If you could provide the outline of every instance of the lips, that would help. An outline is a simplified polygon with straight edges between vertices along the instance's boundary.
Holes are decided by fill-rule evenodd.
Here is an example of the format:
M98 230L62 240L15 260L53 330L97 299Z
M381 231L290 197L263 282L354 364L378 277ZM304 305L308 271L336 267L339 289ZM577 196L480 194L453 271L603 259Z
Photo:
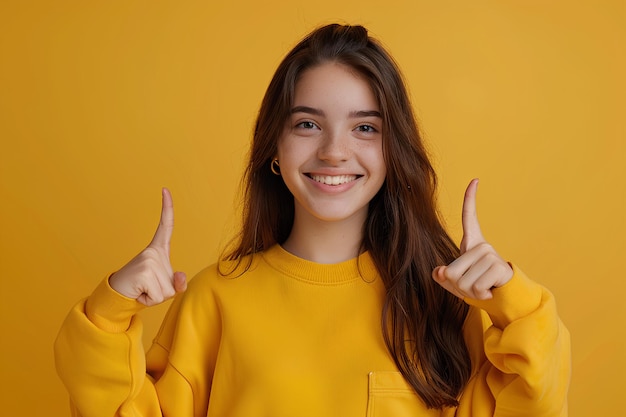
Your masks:
M335 186L345 184L356 180L361 176L353 175L338 175L334 176L326 175L306 174L315 181L323 184Z

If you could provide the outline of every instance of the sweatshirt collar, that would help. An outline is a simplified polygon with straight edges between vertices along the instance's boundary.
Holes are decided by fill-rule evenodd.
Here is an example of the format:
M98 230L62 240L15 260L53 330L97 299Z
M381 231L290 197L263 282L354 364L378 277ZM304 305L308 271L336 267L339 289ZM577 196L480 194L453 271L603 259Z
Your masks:
M373 282L377 279L378 275L377 271L369 253L365 252L355 258L342 262L334 264L323 264L310 261L299 257L287 251L280 245L276 244L264 252L262 256L265 262L270 266L280 272L291 277L303 281L323 285L332 285L343 284L358 280L362 280L369 283Z

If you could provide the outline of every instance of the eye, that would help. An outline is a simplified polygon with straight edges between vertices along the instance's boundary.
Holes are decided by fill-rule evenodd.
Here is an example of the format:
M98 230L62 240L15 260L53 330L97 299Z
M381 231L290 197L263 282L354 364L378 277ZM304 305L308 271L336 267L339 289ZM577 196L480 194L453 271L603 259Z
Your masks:
M356 129L357 131L367 133L377 133L378 131L377 129L370 125L365 124L363 125L359 125Z
M316 124L310 121L305 121L298 123L296 126L296 128L309 129L313 129L318 128Z

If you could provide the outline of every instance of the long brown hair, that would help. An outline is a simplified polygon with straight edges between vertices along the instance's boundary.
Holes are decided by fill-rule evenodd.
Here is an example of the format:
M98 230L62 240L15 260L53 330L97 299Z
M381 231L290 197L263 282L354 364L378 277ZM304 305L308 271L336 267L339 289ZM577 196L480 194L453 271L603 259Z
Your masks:
M395 62L379 43L370 37L364 27L333 24L319 28L308 35L289 52L277 69L263 99L255 127L249 160L243 179L243 225L233 249L223 259L241 262L243 258L285 241L290 233L294 217L293 197L280 177L271 173L270 164L277 151L277 144L292 105L296 83L303 71L325 62L337 62L353 68L367 80L379 104L383 120L383 151L387 172L386 181L370 203L361 247L370 253L386 288L386 297L381 319L386 344L400 371L428 407L435 408L458 405L458 399L470 376L471 365L462 330L468 309L465 303L436 284L431 277L431 272L437 265L448 264L460 254L458 249L442 226L435 206L436 176L421 139L403 79Z

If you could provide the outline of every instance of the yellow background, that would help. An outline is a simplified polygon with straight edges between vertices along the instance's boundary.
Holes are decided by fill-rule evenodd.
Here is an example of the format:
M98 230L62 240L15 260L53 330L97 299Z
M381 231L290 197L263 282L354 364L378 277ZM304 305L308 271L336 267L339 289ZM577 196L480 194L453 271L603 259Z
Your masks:
M107 274L124 263L148 243L159 218L161 185L172 188L177 221L172 251L173 265L192 274L213 261L236 222L236 191L256 111L274 69L285 52L313 27L335 21L364 24L389 48L404 70L427 141L441 177L441 209L455 238L460 238L460 211L463 189L472 177L480 177L479 214L485 235L502 254L556 294L561 315L573 335L573 375L569 405L571 417L613 415L623 409L623 379L626 374L624 254L626 247L625 73L626 15L624 0L552 1L441 0L196 1L3 1L0 6L0 325L0 414L10 416L67 416L67 396L54 371L52 343L66 312ZM146 312L146 342L158 327L165 306Z

